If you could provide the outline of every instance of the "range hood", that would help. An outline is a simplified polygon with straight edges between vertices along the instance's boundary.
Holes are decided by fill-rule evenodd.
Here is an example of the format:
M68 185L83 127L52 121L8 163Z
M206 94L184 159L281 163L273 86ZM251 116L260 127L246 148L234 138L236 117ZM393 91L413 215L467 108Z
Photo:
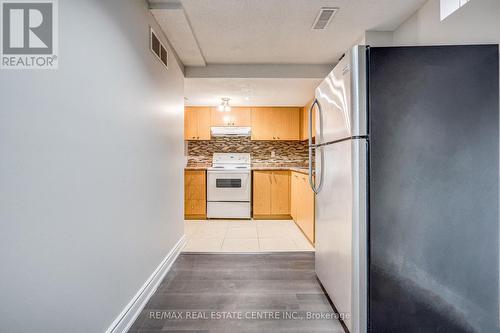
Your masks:
M211 134L213 137L228 136L250 136L251 134L251 127L211 127Z

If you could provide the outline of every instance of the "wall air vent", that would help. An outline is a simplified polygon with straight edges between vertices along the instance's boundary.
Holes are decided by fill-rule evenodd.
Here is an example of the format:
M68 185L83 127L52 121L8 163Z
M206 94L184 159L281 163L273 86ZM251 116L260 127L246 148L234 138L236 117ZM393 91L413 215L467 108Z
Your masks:
M338 8L334 7L322 7L315 20L312 27L313 30L326 30L331 21L338 10Z
M150 27L150 48L153 53L158 59L160 61L164 64L167 69L168 69L168 52L166 48L161 42L154 30Z

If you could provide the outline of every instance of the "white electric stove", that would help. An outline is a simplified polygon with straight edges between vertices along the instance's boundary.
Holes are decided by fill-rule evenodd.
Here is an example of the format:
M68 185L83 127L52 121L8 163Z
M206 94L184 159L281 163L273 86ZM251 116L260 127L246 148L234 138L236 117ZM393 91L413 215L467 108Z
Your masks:
M207 218L239 218L244 219L251 218L251 158L249 153L214 153L213 158L212 167L207 170Z

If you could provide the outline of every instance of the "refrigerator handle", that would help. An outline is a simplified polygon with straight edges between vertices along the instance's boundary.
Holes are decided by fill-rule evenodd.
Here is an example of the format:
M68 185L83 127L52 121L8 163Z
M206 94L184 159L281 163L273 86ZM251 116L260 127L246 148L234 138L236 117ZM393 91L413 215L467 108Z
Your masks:
M317 145L313 145L312 139L312 135L313 127L312 129L313 111L315 104L318 108L319 130L319 143L321 143L323 138L323 116L321 106L318 100L316 98L310 107L308 116L309 116L308 136L309 150L308 158L309 170L309 182L312 189L315 194L318 194L321 190L323 183L323 175L324 153L323 148ZM313 176L313 170L312 166L313 162L312 156L314 148L317 148L317 150L320 154L320 166L319 164L320 175L315 175L319 177L319 182L317 188Z

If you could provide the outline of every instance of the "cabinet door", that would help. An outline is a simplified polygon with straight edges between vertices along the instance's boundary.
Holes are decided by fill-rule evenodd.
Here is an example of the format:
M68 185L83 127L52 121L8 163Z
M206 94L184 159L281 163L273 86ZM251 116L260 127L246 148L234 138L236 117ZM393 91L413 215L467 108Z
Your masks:
M253 171L253 215L271 215L271 182L272 172L266 171Z
M308 175L300 175L299 178L300 183L299 188L301 194L302 192L299 216L299 226L312 244L315 240L314 236L315 232L314 225L314 194L308 183Z
M275 137L275 140L300 140L300 108L274 108L273 112L272 121L274 125L274 132L273 137Z
M251 126L251 109L244 107L232 107L231 112L221 112L216 108L211 108L211 126L219 126L223 127L228 126L247 127Z
M251 112L252 140L300 140L300 108L278 107L260 107L258 108L253 108Z
M251 110L250 108L242 107L238 107L236 108L232 108L231 112L229 113L232 113L231 118L232 126L244 127L248 127L251 126Z
M197 218L204 219L206 215L206 202L202 200L186 200L185 203L185 218Z
M187 170L184 175L185 199L184 201L185 213L186 216L191 216L204 217L206 214L206 176L204 170L197 171L193 171Z
M298 207L300 204L300 199L299 185L300 185L299 181L299 177L298 173L294 172L291 172L291 198L290 202L291 208L291 213L292 219L296 222L297 222L298 214Z
M251 139L254 140L273 140L273 127L279 127L272 124L273 120L273 114L274 108L258 107L260 108L252 108L251 113L251 124L252 128Z
M206 107L201 107L197 109L197 115L198 119L197 126L197 140L209 140L211 139L210 124L211 123L210 119L211 115L210 108Z
M222 112L217 109L219 108L213 107L215 108L211 108L211 126L222 127L227 126L231 126L232 120L231 113L232 115L233 110L230 111L232 112Z
M273 171L271 181L271 215L290 215L290 171Z
M196 109L191 107L186 107L184 113L184 139L187 140L195 140L198 135L198 118L197 116Z

